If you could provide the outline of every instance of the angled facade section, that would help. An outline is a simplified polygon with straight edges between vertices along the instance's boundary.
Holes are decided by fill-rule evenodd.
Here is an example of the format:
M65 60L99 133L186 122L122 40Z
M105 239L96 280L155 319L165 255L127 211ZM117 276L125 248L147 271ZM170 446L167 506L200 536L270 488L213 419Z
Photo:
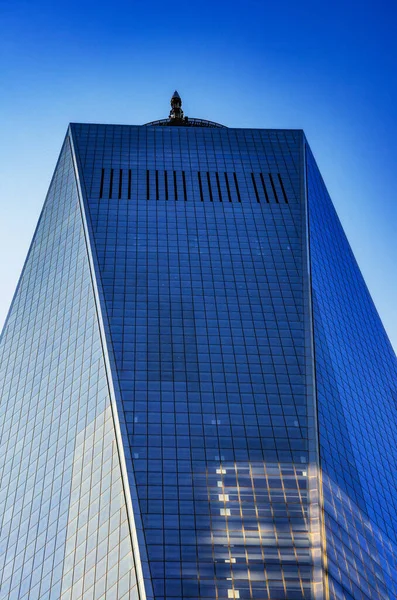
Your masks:
M397 597L397 577L395 569L397 557L397 474L397 363L396 358L351 250L310 149L306 145L310 241L317 391L319 422L320 455L323 482L325 517L325 539L331 598L351 600L356 598L387 599Z
M83 598L139 598L127 509L104 354L105 350L101 335L69 137L66 137L46 201L2 336L0 346L0 366L2 393L0 409L1 426L0 517L0 599Z

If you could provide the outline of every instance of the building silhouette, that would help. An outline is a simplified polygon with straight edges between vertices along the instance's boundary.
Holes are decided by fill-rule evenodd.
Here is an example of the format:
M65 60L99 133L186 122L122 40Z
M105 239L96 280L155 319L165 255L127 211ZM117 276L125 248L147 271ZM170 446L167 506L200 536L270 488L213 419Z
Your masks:
M397 599L397 439L397 365L395 356L349 246L302 130L235 129L184 116L180 96L174 93L169 118L142 126L70 124L0 342L0 599L124 600L325 599Z

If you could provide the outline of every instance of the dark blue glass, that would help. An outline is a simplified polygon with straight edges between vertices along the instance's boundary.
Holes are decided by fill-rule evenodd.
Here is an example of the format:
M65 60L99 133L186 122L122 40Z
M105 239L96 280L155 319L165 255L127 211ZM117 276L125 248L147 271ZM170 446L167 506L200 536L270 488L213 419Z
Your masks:
M397 452L395 443L397 426L396 400L397 396L397 361L339 221L311 152L307 147L308 194L315 348L319 423L320 455L323 477L327 559L330 581L331 598L344 599L359 598L388 599L397 597L397 548L396 544L397 524Z
M117 386L126 451L131 456L130 477L136 493L134 508L142 523L140 542L145 554L144 577L152 583L155 600L190 598L311 598L313 580L308 504L309 422L307 335L308 316L305 310L305 216L302 198L303 132L158 127L72 126L97 264L97 273Z

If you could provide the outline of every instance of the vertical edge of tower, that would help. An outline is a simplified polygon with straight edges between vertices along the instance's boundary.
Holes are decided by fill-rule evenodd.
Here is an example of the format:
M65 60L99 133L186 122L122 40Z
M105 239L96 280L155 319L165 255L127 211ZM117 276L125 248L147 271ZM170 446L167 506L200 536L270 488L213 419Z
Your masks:
M81 184L79 162L74 143L72 126L69 126L68 135L70 140L73 163L77 185L81 213L89 263L97 313L101 340L110 395L115 434L119 459L130 531L140 600L149 600L154 597L151 590L150 579L144 575L146 561L145 556L145 545L140 520L139 509L136 496L131 457L125 455L129 448L128 439L123 443L123 437L128 435L121 421L123 413L118 410L116 390L117 382L113 376L111 351L107 343L105 328L106 328L106 317L103 313L101 306L101 297L98 280L96 276L95 255L92 251L89 223L86 215L84 193Z
M305 293L303 299L307 325L305 330L306 366L306 386L308 406L308 420L309 470L308 474L309 496L309 513L311 537L311 543L313 562L313 592L315 600L329 600L329 595L327 579L325 538L323 511L323 500L321 474L319 439L316 383L315 362L314 331L313 315L309 225L308 195L307 188L306 143L305 135L302 130L301 145L301 178L302 212L303 262L304 268L303 273Z

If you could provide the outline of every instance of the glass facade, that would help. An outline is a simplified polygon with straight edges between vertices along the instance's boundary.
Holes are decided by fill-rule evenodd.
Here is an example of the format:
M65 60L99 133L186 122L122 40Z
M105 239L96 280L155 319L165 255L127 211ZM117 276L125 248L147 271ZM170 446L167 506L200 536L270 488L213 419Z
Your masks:
M2 336L0 346L0 375L1 387L0 424L0 600L138 598L131 539L104 358L69 139L66 139L34 238Z
M309 450L313 426L310 353L305 297L305 208L302 202L302 133L239 130L73 125L72 130L85 198L115 376L118 382L120 411L125 419L125 441L132 458L132 469L136 486L135 512L143 523L142 538L148 561L143 570L157 600L188 598L312 598L313 561L310 544L309 501Z
M336 214L311 152L307 146L308 196L316 370L319 422L320 448L325 512L326 550L331 598L344 600L397 598L397 404L397 361Z
M71 124L0 343L2 395L0 406L0 599L60 599L221 600L232 598L259 600L395 598L394 421L396 394L396 360L336 217L302 131L226 129L214 124L170 127Z

